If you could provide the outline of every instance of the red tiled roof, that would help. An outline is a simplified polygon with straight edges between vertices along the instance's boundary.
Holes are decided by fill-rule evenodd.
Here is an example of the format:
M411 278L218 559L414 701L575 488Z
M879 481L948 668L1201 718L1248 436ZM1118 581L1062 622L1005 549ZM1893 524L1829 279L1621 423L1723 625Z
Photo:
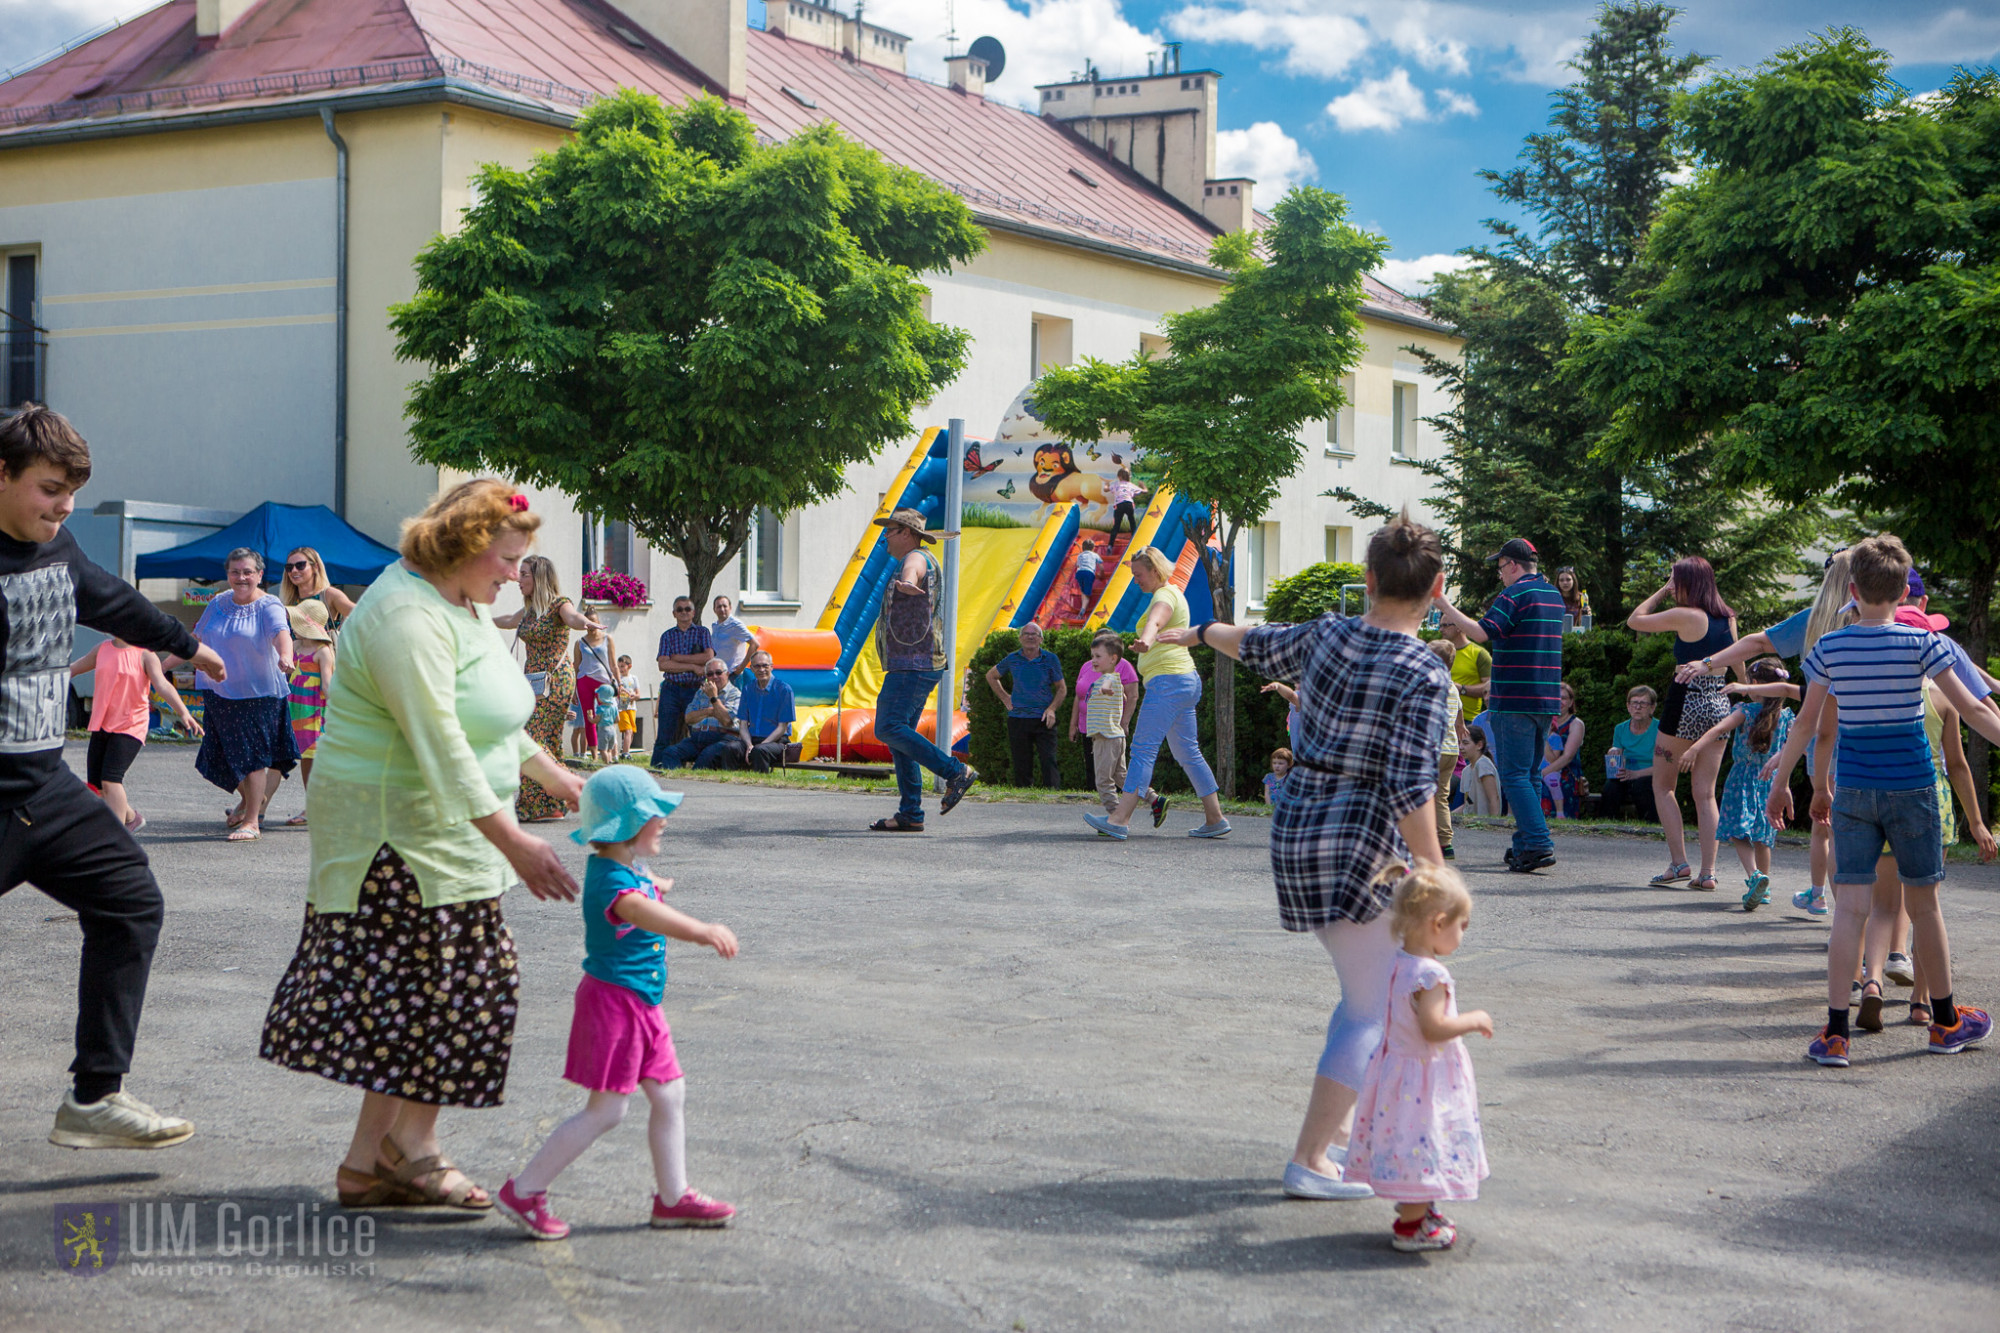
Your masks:
M160 117L205 106L316 96L333 91L451 77L563 109L627 85L679 102L711 88L698 72L603 0L263 0L217 41L195 37L195 0L169 2L0 85L0 131L109 115ZM890 159L950 187L988 220L1201 264L1216 233L1207 222L1054 121L753 28L748 31L746 112L769 135L782 138L827 120ZM1388 313L1429 319L1421 305L1369 279L1369 303Z

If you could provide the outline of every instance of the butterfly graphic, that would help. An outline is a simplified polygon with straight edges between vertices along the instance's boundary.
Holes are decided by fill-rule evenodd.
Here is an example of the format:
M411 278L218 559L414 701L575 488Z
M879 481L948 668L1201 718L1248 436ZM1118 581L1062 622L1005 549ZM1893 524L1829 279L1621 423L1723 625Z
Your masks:
M964 470L968 477L977 478L983 476L997 469L1001 464L997 461L990 464L982 464L979 444L976 442L967 442L963 465Z
M1013 480L1010 478L1004 486L996 493L1002 498L1012 498L1016 493L1016 488Z
M1102 457L1094 444L1088 446L1086 450L1086 454L1089 459L1093 461L1097 461Z
M1018 457L1023 455L1024 451L1023 447L1016 447L1013 454Z

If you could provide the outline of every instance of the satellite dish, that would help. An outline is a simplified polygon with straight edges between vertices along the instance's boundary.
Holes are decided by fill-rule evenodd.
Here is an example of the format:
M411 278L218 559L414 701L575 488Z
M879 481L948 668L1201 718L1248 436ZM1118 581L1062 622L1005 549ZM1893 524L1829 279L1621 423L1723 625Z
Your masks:
M1006 64L1006 54L1000 41L990 36L982 36L971 43L967 54L985 63L986 69L985 79L990 82L998 80Z

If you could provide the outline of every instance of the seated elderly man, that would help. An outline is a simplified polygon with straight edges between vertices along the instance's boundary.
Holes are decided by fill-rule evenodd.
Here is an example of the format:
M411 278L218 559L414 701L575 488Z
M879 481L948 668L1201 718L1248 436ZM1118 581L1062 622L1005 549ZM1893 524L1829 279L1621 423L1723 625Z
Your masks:
M710 658L703 670L703 679L686 708L684 717L690 729L688 735L658 753L653 766L664 769L691 766L698 769L715 769L722 760L722 748L734 733L740 691L729 682L727 667L720 658Z
M774 765L783 766L796 713L792 687L775 677L771 653L759 649L750 659L750 676L740 687L740 700L736 711L737 730L718 751L723 768L736 769L747 767L759 773L769 772Z

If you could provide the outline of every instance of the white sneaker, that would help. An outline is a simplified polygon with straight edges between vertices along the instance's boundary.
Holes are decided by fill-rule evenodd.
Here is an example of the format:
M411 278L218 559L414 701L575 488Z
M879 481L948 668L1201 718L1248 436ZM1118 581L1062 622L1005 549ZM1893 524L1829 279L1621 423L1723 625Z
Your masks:
M77 1103L73 1089L66 1093L49 1137L50 1143L75 1149L100 1148L154 1149L177 1145L192 1136L195 1126L186 1119L163 1115L126 1092L119 1091L88 1105Z
M1884 970L1884 976L1890 981L1901 987L1910 987L1914 985L1915 976L1908 956L1901 952L1890 952Z
M1368 1184L1348 1181L1342 1178L1322 1175L1296 1162L1287 1162L1283 1178L1283 1193L1294 1198L1316 1200L1351 1201L1372 1198L1375 1194ZM1345 1168L1345 1149L1329 1149L1328 1157L1336 1166Z

